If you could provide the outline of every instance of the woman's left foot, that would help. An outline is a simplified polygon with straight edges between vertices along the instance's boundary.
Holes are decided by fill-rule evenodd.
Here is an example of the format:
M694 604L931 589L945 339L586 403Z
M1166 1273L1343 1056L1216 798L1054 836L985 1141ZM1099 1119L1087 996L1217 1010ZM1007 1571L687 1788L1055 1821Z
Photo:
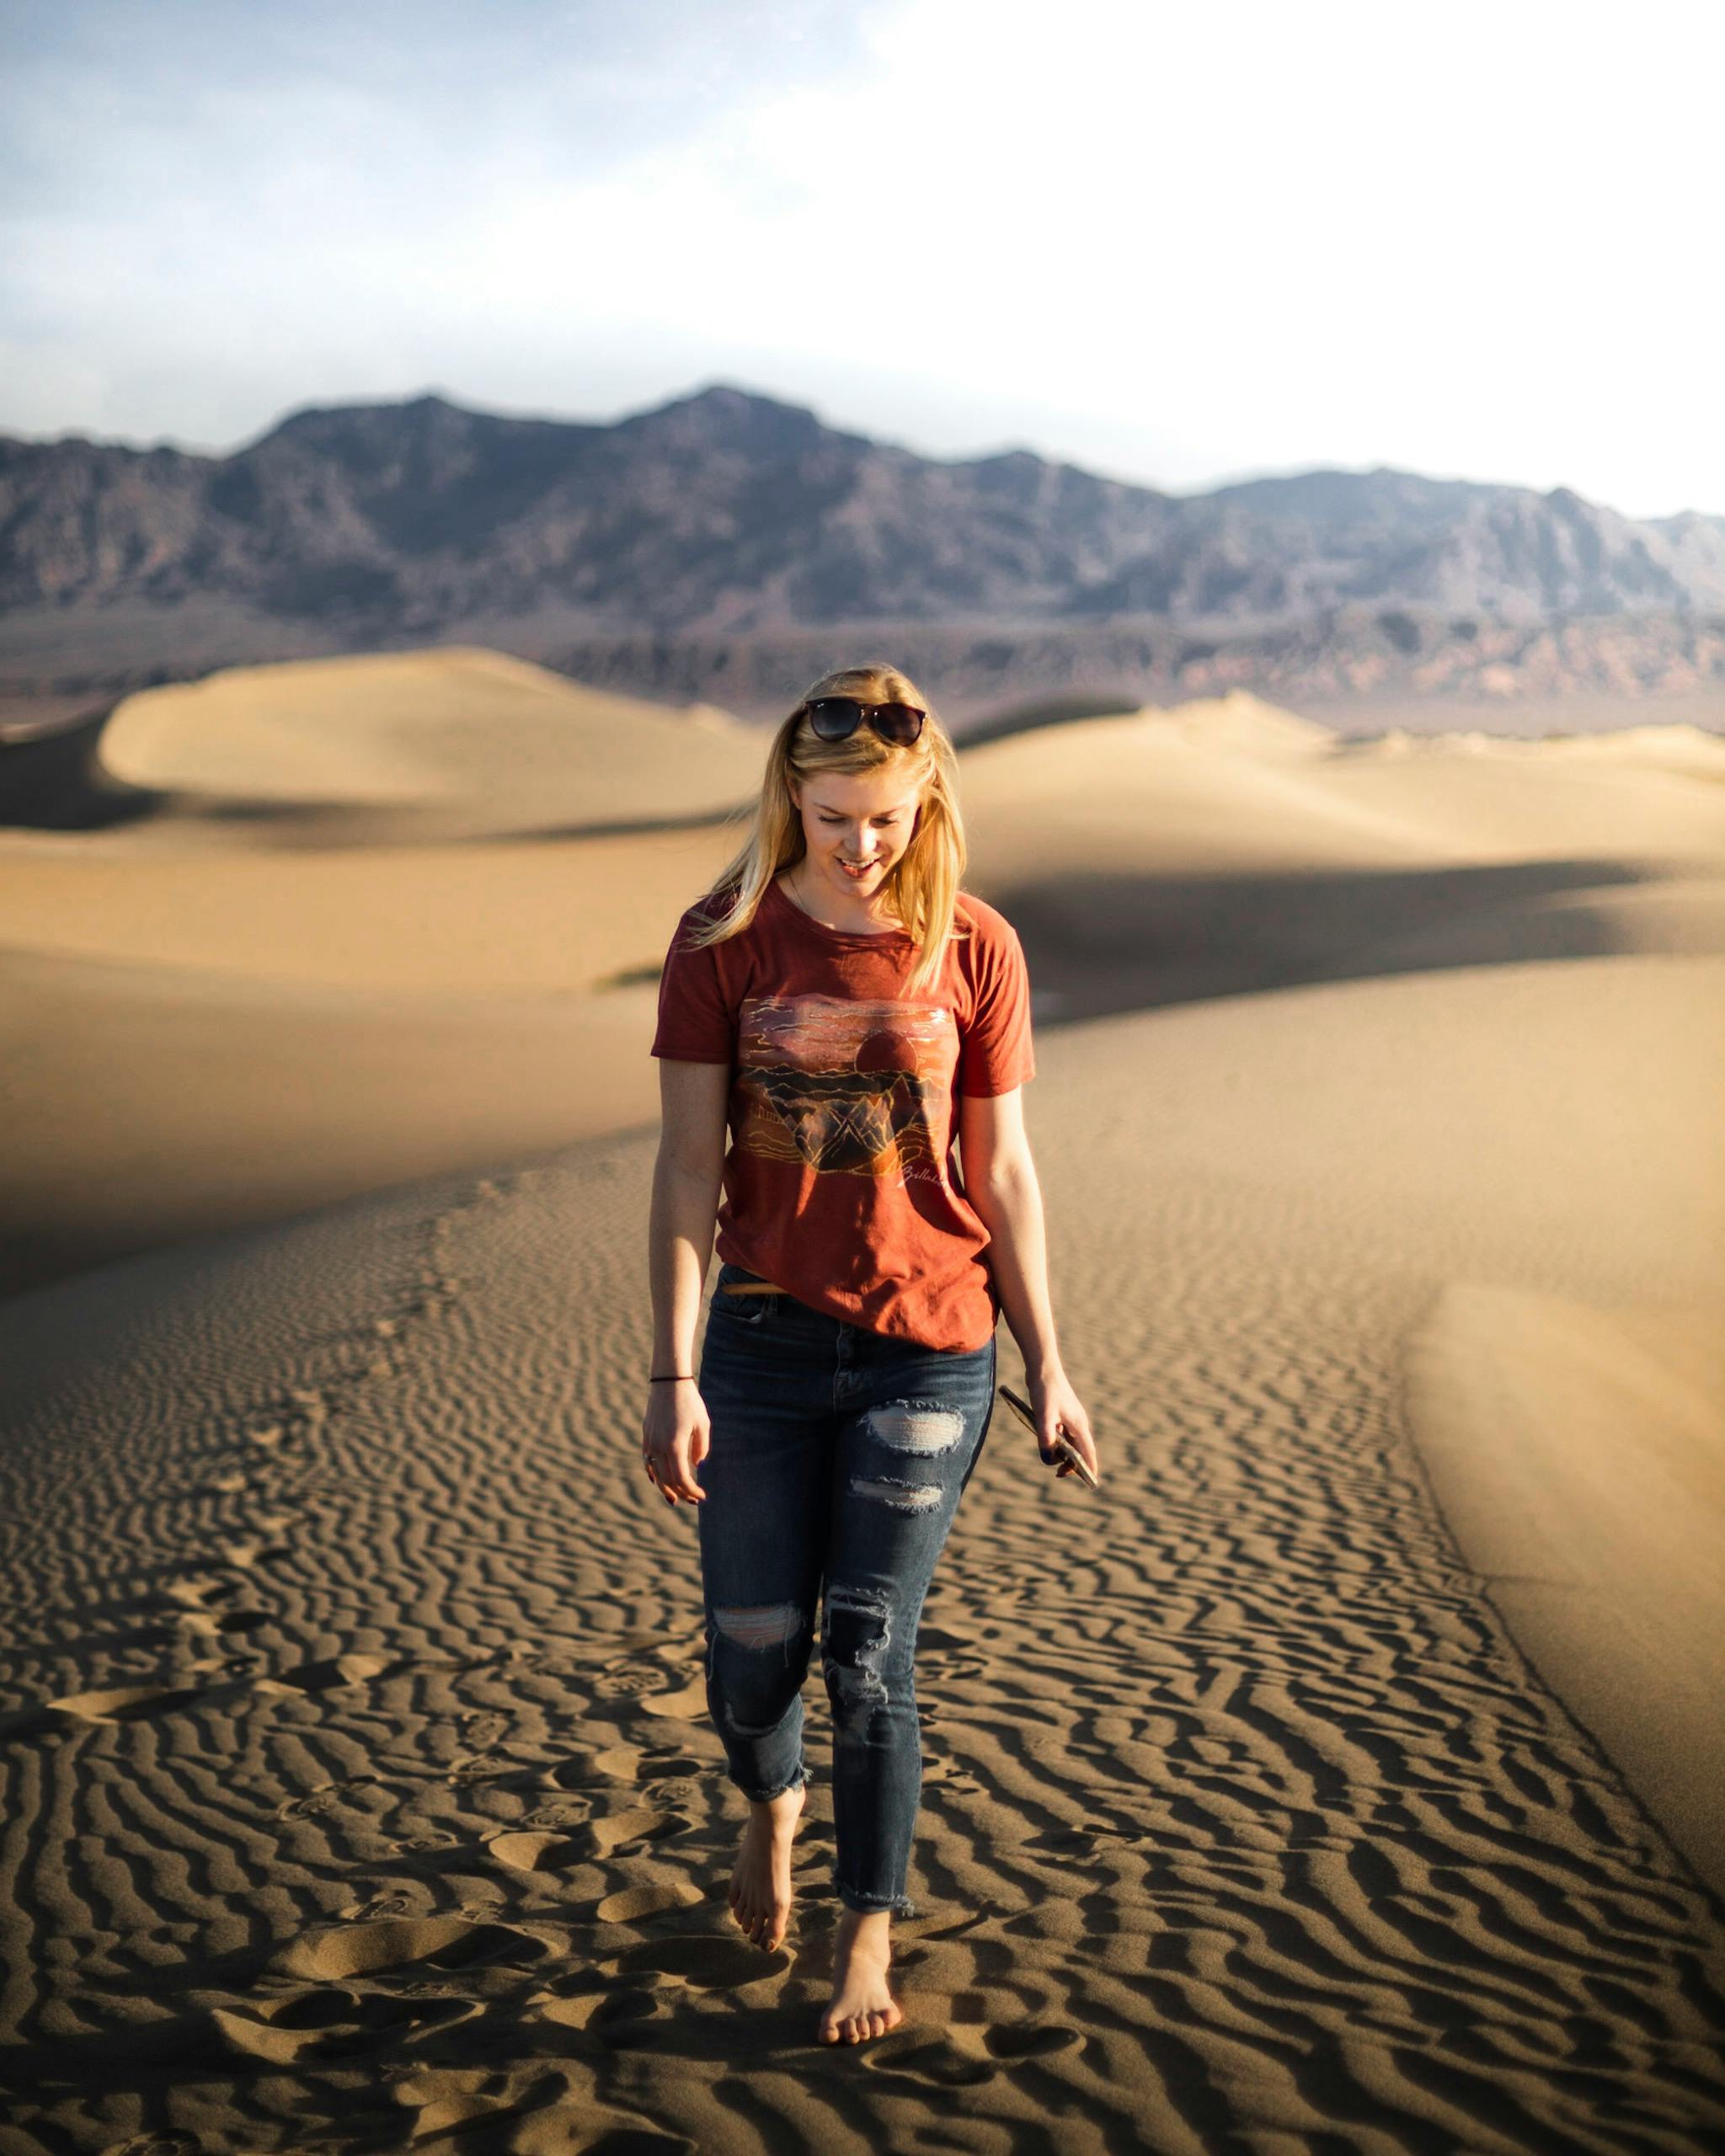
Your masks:
M758 1945L772 1952L782 1944L788 1924L793 1897L791 1854L798 1824L806 1801L806 1789L800 1785L770 1800L750 1803L750 1816L742 1838L729 1898L734 1922Z
M891 1959L889 1940L890 1910L863 1912L841 1908L836 1935L833 1993L820 2025L822 2041L855 2043L883 2035L902 2022L905 2015L889 1990L887 1977Z

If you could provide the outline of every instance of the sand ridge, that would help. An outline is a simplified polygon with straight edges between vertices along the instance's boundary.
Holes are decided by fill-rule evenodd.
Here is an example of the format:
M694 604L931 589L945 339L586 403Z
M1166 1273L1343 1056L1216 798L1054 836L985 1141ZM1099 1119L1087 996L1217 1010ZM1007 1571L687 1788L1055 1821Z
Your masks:
M645 700L595 690L526 661L481 648L457 647L224 668L195 680L140 691L119 703L102 732L99 762L120 784L168 792L179 813L390 809L456 831L522 825L651 824L746 800L759 763L756 736L745 725L709 705L675 711Z
M241 1224L439 1170L484 1166L657 1118L656 1079L638 1045L670 928L744 835L728 804L755 785L762 737L713 714L632 708L621 732L604 697L502 655L457 648L229 670L206 682L127 701L108 732L157 728L194 779L252 787L242 799L190 784L143 820L99 832L0 831L0 1055L8 1068L10 1145L0 1153L0 1289L24 1286L180 1235ZM1237 693L1199 704L1041 726L961 753L971 887L1008 911L1030 952L1039 1023L1314 980L1535 958L1725 950L1725 802L1715 738L1678 727L1551 743L1424 741L1392 757ZM395 756L404 740L441 772L442 807L368 799L344 759ZM281 798L270 733L253 730L253 706L317 750L327 798L318 805Z

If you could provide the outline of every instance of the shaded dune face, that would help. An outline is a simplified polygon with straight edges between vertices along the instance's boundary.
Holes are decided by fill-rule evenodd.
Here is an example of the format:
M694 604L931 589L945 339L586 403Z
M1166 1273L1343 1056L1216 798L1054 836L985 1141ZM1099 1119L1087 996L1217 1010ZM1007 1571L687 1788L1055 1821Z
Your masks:
M948 1150L950 1089L959 1049L952 1011L942 1006L885 1001L851 1002L811 995L745 1000L740 1017L738 1088L747 1105L740 1141L746 1150L766 1158L798 1163L816 1171L883 1177L902 1173L919 1161L938 1164Z

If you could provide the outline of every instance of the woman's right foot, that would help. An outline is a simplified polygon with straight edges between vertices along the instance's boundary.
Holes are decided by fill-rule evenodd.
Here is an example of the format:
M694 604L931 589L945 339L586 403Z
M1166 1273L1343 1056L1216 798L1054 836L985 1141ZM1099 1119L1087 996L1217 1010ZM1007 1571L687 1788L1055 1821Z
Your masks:
M796 1831L806 1799L805 1788L800 1785L764 1802L751 1802L737 1859L729 1897L734 1920L748 1938L767 1951L775 1951L786 1935L792 1903L791 1854Z

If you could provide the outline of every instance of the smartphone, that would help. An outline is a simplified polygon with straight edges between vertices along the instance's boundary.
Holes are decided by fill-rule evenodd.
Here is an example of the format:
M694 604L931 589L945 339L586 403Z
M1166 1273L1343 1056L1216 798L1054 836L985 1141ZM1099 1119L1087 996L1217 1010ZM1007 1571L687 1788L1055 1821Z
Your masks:
M1063 1439L1058 1439L1055 1447L1056 1461L1069 1461L1075 1471L1090 1488L1099 1489L1099 1481L1083 1459ZM999 1388L1001 1396L1033 1434L1037 1427L1033 1412L1029 1405L1010 1388L1001 1385Z

